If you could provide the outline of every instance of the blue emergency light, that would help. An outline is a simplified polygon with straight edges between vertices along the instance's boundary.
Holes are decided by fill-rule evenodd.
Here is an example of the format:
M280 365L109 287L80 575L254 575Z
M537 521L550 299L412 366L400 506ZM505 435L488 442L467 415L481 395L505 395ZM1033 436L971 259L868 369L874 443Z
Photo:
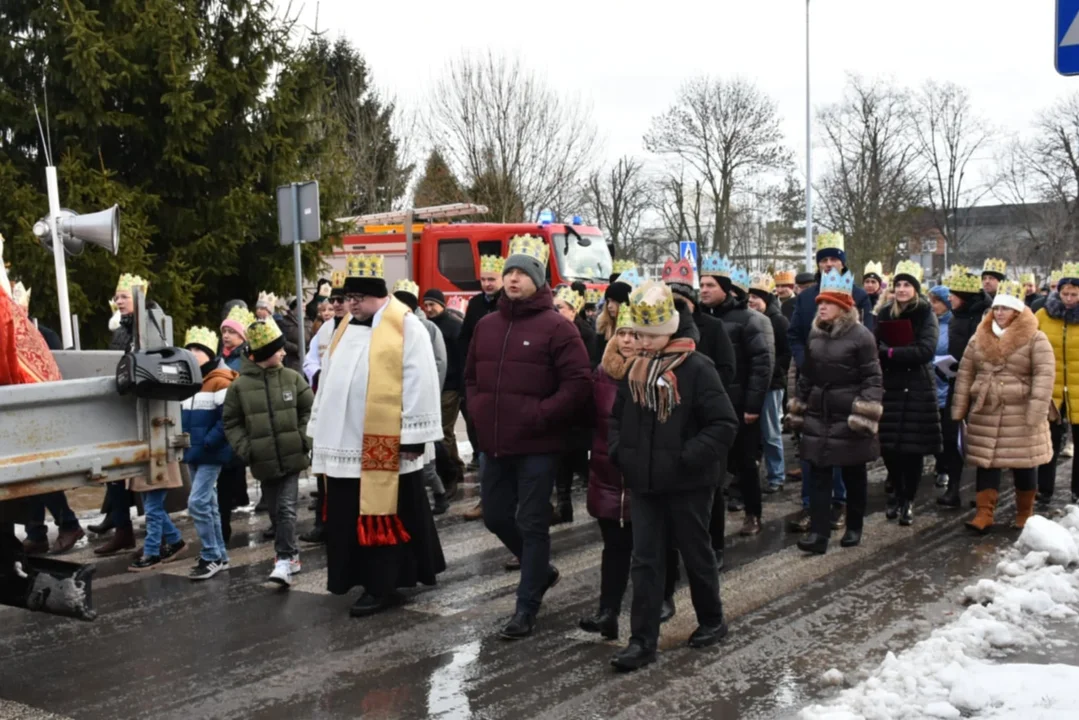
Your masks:
M578 226L583 224L583 218L578 215L574 215L571 221L571 225Z
M540 211L538 218L539 225L549 225L555 222L555 216L552 210L548 209L544 209Z

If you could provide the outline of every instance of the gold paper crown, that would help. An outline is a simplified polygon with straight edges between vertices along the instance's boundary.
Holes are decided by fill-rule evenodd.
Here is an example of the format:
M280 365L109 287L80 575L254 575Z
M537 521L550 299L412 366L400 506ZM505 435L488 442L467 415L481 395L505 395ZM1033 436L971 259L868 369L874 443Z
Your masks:
M674 303L672 293L667 285L650 280L634 290L630 297L630 311L632 320L635 326L642 327L654 327L662 325L670 320L677 312Z
M1060 272L1060 276L1056 279L1059 280L1065 278L1074 279L1079 278L1079 263L1075 262L1068 262L1063 264Z
M1059 282L1064 277L1063 270L1055 270L1050 273L1049 279L1050 285L1054 282Z
M351 278L361 278L384 279L384 256L363 254L364 255L350 255L347 261L347 276Z
M1013 297L1022 302L1025 298L1025 292L1021 284L1015 281L1005 280L999 284L997 291L997 296L1004 295Z
M418 299L419 297L419 288L418 284L406 278L403 278L398 280L393 284L391 293L404 292L412 295Z
M823 233L818 235L816 245L817 251L828 249L845 250L845 240L842 233L833 232L831 233Z
M893 277L897 277L900 275L906 275L915 278L920 286L924 279L924 268L919 264L909 260L903 260L896 265Z
M794 285L796 278L796 272L792 270L783 270L775 273L774 278L774 283L777 285Z
M343 288L347 274L343 271L333 271L331 274L331 287L337 289Z
M1027 272L1025 273L1021 273L1019 277L1019 282L1023 284L1027 284L1027 283L1037 285L1036 275L1032 272Z
M1006 273L1007 264L1005 260L996 258L989 258L984 261L982 273L996 273L1004 276Z
M871 274L883 279L883 266L881 262L870 261L864 266L863 277Z
M945 277L957 277L963 275L968 275L972 274L970 270L967 266L955 264L947 271Z
M28 311L31 293L31 289L25 287L21 281L16 283L12 288L12 298L16 305Z
M633 327L633 318L629 304L623 304L619 307L615 329L616 331L621 329Z
M259 294L256 305L265 304L272 309L276 306L277 299L276 295L267 291L261 291Z
M255 314L246 308L238 305L231 308L229 313L226 319L235 321L245 328L256 322Z
M210 350L212 355L216 355L218 351L219 343L217 334L208 328L200 326L190 327L185 335L184 348L194 344L200 345Z
M543 239L529 235L519 235L510 239L509 244L508 255L524 255L538 260L541 264L546 265L549 255L549 248Z
M131 293L135 287L139 287L144 294L147 293L149 282L139 276L127 273L120 275L116 289L117 293L122 292Z
M631 260L614 260L613 265L612 274L620 274L636 267L636 263Z
M480 255L480 269L481 273L493 273L500 274L504 271L505 258L493 255Z
M978 294L983 289L979 278L966 271L965 268L960 268L958 272L954 272L946 277L942 282L951 292L956 293ZM953 272L957 269L953 267Z
M603 299L603 294L600 290L592 288L586 289L585 298L585 305L598 305Z
M569 286L560 286L556 292L555 299L561 301L573 309L574 313L579 313L585 302L584 297L579 293L575 291Z
M282 332L271 316L263 320L257 321L252 323L248 326L246 335L249 347L252 351L256 351L268 345L282 336Z
M775 279L770 275L765 273L756 273L752 276L750 288L752 290L762 291L768 293L772 293L775 291L776 283Z

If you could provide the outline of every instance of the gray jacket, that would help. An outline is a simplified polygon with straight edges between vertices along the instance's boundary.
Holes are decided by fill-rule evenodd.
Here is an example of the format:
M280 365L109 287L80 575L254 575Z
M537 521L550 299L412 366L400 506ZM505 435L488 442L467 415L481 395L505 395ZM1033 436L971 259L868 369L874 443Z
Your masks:
M441 332L437 326L427 318L422 309L418 309L414 312L429 333L432 344L439 381L440 389L444 386L447 372L447 352L445 342Z

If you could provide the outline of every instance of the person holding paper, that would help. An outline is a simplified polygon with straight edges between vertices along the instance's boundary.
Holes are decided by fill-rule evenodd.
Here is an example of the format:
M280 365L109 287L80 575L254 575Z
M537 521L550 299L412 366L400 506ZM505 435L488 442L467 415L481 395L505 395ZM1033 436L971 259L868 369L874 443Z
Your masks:
M924 270L916 263L906 260L897 265L894 280L894 296L878 309L876 334L883 377L883 416L880 422L881 453L894 485L896 505L889 505L886 515L890 520L898 517L901 525L908 526L913 522L912 508L922 473L923 456L942 452L942 440L935 379L931 364L936 354L939 334L938 322L927 300L920 295Z
M949 328L952 315L949 301L950 295L949 289L941 284L930 289L928 296L931 308L938 322L939 331L934 364L934 371L937 393L937 402L943 435L949 434L944 431L945 426L951 422L948 401L950 384L949 379L955 375L950 366L956 361L948 354ZM943 450L935 455L936 486L940 489L948 485L948 474L945 455Z

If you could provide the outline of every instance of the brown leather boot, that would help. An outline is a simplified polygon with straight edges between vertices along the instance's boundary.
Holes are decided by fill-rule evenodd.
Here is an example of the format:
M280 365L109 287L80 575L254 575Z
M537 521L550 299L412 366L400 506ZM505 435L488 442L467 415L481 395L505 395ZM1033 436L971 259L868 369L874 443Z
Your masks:
M467 521L481 520L483 516L482 502L479 502L471 509L463 513L463 518Z
M998 490L987 489L978 491L976 495L976 505L977 511L975 517L966 523L967 527L975 531L983 534L987 533L993 524L995 508L998 500Z
M112 538L104 545L94 550L94 554L100 556L105 556L114 554L123 550L133 549L135 546L135 539L132 525L129 525L125 527L117 528Z
M50 554L61 554L70 551L78 541L85 537L85 533L81 526L73 530L61 530L58 535L57 539L50 550Z
M746 514L743 525L739 532L741 536L753 536L761 534L761 518L747 514Z
M1016 516L1013 527L1019 529L1023 529L1028 519L1033 516L1037 490L1022 491L1018 490L1015 492L1016 498Z

